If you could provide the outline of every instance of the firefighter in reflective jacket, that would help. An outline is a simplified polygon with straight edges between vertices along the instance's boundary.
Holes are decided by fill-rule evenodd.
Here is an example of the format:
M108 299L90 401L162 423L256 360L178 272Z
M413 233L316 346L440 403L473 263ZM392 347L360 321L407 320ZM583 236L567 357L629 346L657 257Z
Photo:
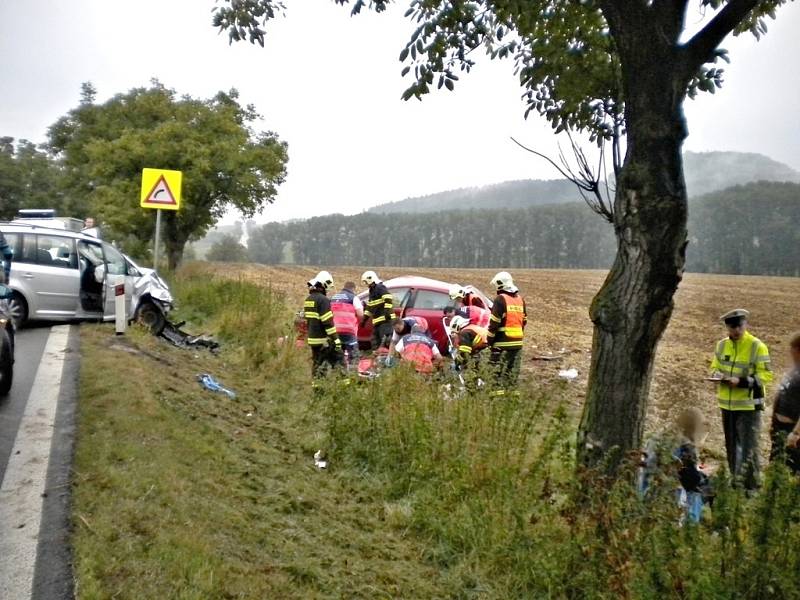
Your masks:
M396 349L403 361L411 363L414 368L418 373L429 374L433 372L435 366L439 366L443 359L435 342L425 333L420 325L414 325L411 333L403 337L397 345Z
M466 318L459 316L455 316L450 323L450 329L451 333L454 337L454 344L457 350L455 359L457 364L462 367L466 367L470 365L476 366L479 358L479 354L488 344L488 329L470 323Z
M373 326L372 343L373 351L382 346L387 347L392 331L392 322L395 317L393 309L393 297L374 271L367 271L362 274L362 282L369 287L369 294L362 325L370 318Z
M466 317L473 324L484 328L488 327L491 313L485 306L481 298L474 294L468 292L461 286L457 284L450 287L449 291L449 295L454 304L450 307L446 307L444 311L446 317L451 317L455 315Z
M497 289L497 296L494 300L488 331L488 344L491 352L490 362L495 372L495 388L491 395L504 395L506 391L516 386L520 369L524 330L527 322L527 312L525 302L514 283L510 274L506 272L498 272L490 282Z
M334 324L350 366L357 364L358 356L358 337L357 339L359 321L363 318L363 306L361 301L355 293L355 282L347 281L341 291L333 295L330 300Z
M717 343L711 365L712 379L717 384L717 400L722 416L728 465L735 482L742 483L747 490L755 490L759 484L760 465L758 443L758 435L766 395L765 386L773 380L768 349L764 343L747 331L747 319L750 313L743 309L735 309L719 317L726 325L728 336Z
M307 324L308 335L307 342L312 351L312 377L317 378L325 376L328 371L342 362L342 350L341 341L337 333L330 301L326 296L327 290L333 287L333 278L327 271L322 271L306 283L309 288L309 294L304 303L304 314Z

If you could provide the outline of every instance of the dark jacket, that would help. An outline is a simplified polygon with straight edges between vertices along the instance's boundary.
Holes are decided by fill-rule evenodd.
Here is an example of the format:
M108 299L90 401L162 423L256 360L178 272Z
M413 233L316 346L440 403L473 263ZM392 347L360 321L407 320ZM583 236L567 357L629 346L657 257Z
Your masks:
M321 291L316 290L312 290L304 303L304 314L308 328L307 341L310 346L324 346L329 340L335 344L341 344L333 320L333 314L330 301Z
M2 257L3 268L6 284L9 279L13 252L2 232L0 232L0 254Z
M368 300L365 308L364 315L371 318L373 327L385 322L391 322L395 317L393 310L393 296L382 282L370 286Z
M791 419L796 423L800 418L800 368L796 367L783 379L778 390L775 402L774 412L783 416Z

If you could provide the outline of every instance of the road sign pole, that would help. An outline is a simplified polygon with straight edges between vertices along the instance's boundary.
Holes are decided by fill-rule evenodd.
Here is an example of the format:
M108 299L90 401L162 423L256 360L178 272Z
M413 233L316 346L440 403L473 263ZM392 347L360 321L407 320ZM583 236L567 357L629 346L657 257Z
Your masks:
M159 254L160 237L161 221L161 209L157 209L156 214L155 241L154 239L154 261L153 268L157 270L158 266Z
M140 208L157 210L153 254L153 268L157 270L159 262L161 226L161 215L162 209L176 211L180 209L182 178L182 172L173 170L146 168L142 170L142 177L140 197Z

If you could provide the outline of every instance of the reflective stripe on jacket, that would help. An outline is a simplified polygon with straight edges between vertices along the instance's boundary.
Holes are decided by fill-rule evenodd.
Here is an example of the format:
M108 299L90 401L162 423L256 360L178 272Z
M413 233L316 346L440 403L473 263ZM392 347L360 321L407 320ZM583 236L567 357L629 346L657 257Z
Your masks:
M488 329L489 344L492 348L503 349L521 348L523 344L524 329L527 322L527 315L525 302L519 293L511 294L501 290L494 302L490 318Z
M736 387L721 383L717 385L717 396L719 407L728 410L754 410L758 404L763 404L766 393L765 386L774 379L770 366L770 359L767 346L746 330L740 340L736 341L726 338L717 343L714 357L711 364L711 371L721 373L727 377L738 377L744 382ZM748 377L752 378L749 385L745 387Z
M354 300L355 294L349 290L344 290L332 296L330 300L334 323L337 333L341 335L357 335L358 327L358 321L357 312L354 305Z
M458 341L459 341L458 352L466 357L478 352L487 346L488 332L486 328L475 325L468 325L459 332Z
M306 299L304 303L304 316L307 322L308 332L307 343L311 346L320 346L325 344L329 338L334 343L339 341L333 317L330 300L323 294L317 291L312 291Z
M378 325L384 322L393 320L395 317L393 310L393 296L382 282L370 286L368 299L364 314L372 319L373 326Z

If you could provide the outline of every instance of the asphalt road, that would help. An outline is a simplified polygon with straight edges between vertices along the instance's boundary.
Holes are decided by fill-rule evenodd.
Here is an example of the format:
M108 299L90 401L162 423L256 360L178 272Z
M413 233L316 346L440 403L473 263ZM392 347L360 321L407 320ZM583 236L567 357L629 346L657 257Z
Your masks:
M74 594L69 541L70 471L74 439L74 420L79 360L77 326L62 325L31 327L17 331L15 357L14 381L10 395L0 400L0 557L0 597L50 600L72 598Z

